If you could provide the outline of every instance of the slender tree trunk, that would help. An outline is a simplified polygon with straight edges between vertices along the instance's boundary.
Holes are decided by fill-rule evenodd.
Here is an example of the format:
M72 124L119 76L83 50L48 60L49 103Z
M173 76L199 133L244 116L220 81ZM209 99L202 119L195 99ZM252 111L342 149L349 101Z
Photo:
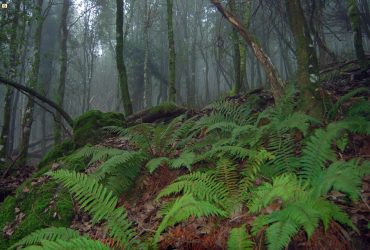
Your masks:
M173 20L173 0L167 0L167 15L168 37L168 47L169 51L168 64L168 72L169 76L168 89L168 101L172 102L176 102L176 60L175 45L174 41Z
M361 20L361 19L358 6L356 0L347 0L348 9L348 13L351 23L352 29L354 33L354 45L357 58L359 61L362 69L367 69L369 62L366 57L364 50L362 37Z
M317 117L322 117L323 113L322 98L320 94L318 84L319 78L318 63L315 48L308 29L308 25L306 21L302 7L299 0L286 0L287 12L296 48L296 55L298 64L297 77L298 87L301 93L301 109Z
M60 58L61 64L60 68L59 81L58 92L56 98L56 102L59 106L63 107L64 99L65 87L67 72L68 55L67 51L68 29L67 25L69 8L70 6L70 0L63 0L63 6L61 15L60 32ZM55 144L60 144L62 140L62 132L61 134L62 128L61 124L62 122L61 116L58 112L56 115L56 121L54 130L54 134Z
M233 86L231 91L231 95L235 95L239 94L242 86L241 73L241 51L240 49L241 45L239 39L239 34L237 29L233 28L231 35L232 40L233 44L233 51L234 71L234 79ZM231 13L236 13L236 9L235 0L229 0L229 2Z
M11 132L11 120L12 112L11 112L14 93L13 88L9 86L6 91L4 107L3 118L3 126L1 131L0 140L0 163L4 159L8 157L9 149L10 136ZM17 1L15 4L14 14L11 27L10 40L10 63L8 72L10 80L14 80L16 78L18 61L18 55L17 50L19 42L17 40L17 34L19 23L20 5L20 1Z
M42 12L43 0L37 0L34 12L34 17L36 21L36 29L34 37L33 60L32 69L28 85L32 89L37 89L37 84L39 76L39 70L41 57L40 54L41 40L42 36L43 22ZM19 166L23 165L26 161L27 154L33 120L34 106L34 102L33 97L30 97L27 102L23 117L21 134L20 153L16 165Z
M229 12L221 5L220 0L210 0L217 8L221 13L238 31L247 43L251 48L257 59L260 63L264 69L268 78L271 88L273 94L276 101L282 95L283 91L284 84L280 77L278 73L267 54L263 51L261 47L252 37L243 26L239 20L233 15Z
M124 65L123 48L123 44L124 40L123 33L123 0L116 0L117 9L116 18L116 60L120 87L121 91L121 95L123 103L125 114L127 116L131 115L133 112L132 104L128 87L128 82L125 64Z
M144 86L144 107L146 108L151 106L152 90L152 88L149 81L148 62L149 54L149 37L150 17L150 7L148 3L148 0L145 0L144 4L145 6L144 28L143 32L144 38Z

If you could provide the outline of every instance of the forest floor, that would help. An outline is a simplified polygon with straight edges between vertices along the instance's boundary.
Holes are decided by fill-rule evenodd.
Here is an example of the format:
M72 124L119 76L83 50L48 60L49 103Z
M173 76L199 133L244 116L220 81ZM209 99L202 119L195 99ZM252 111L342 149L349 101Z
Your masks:
M303 231L295 236L288 249L326 249L328 245L337 250L350 249L355 245L360 249L366 249L370 244L370 230L368 225L370 220L370 176L363 178L361 200L349 205L342 193L331 193L330 199L348 213L354 223L359 229L359 233L347 230L335 223L331 223L329 228L325 233L322 227L314 233L309 241ZM251 225L256 217L243 210L226 219L222 219L211 217L193 218L172 227L160 236L160 249L226 249L226 244L231 228L244 224ZM131 190L120 197L120 204L126 208L129 219L133 221L139 235L144 238L154 234L161 220L158 214L161 206L166 200L157 201L156 198L159 192L178 177L186 173L184 169L171 170L167 167L161 167L151 174L143 170ZM327 76L323 90L333 100L337 100L350 91L359 87L369 87L370 81L370 70L366 73L360 71L355 63L338 64L322 72ZM71 226L82 234L89 234L93 239L97 239L109 244L110 242L103 224L92 224L89 214L84 213L75 203L74 208L74 216ZM339 158L346 160L356 157L368 160L370 159L370 136L355 135L350 137L347 149L343 152L337 152ZM37 169L34 167L26 167L27 171L18 171L0 183L0 190L6 190L7 195L13 191L31 175ZM132 149L131 143L115 136L104 139L98 144L107 147L128 150ZM258 95L264 100L261 107L255 107L261 109L272 104L272 98L268 91L257 90ZM248 95L235 96L227 98L236 103L244 103ZM192 116L202 116L210 111L206 109L198 111L190 111ZM87 173L93 172L100 167L98 163L86 169ZM258 236L261 242L254 248L263 249L262 235ZM44 177L40 176L34 182L42 182ZM343 104L349 106L356 97ZM10 228L2 228L3 233ZM154 119L154 123L159 121Z

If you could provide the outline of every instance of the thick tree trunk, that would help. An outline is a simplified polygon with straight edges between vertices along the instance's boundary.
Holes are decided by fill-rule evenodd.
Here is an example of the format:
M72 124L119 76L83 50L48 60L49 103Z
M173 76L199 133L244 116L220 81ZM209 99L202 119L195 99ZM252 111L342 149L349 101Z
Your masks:
M251 48L256 57L264 69L268 78L271 88L275 100L279 99L283 92L284 84L275 68L270 59L265 53L260 46L252 37L246 30L238 19L233 15L229 12L221 5L220 0L210 0L217 8L226 19L237 29L240 34Z
M37 84L39 75L40 59L40 51L42 34L43 24L44 21L42 16L42 12L43 0L37 0L34 13L34 17L36 21L36 28L34 36L33 60L32 69L30 77L28 84L29 88L33 89L37 89ZM16 165L19 166L24 164L26 160L31 131L33 121L34 105L34 101L32 96L27 102L23 117L21 134L20 153Z
M306 21L302 7L299 0L286 0L287 12L296 48L296 55L298 64L297 79L298 87L301 93L301 108L308 113L317 117L322 117L323 114L322 99L320 95L318 83L319 79L318 64L315 48L308 29L308 25Z
M361 19L358 6L356 0L347 0L348 9L348 13L351 23L352 29L354 33L354 45L357 58L359 61L362 69L367 69L369 62L366 57L365 54L363 45L362 34L361 23Z
M56 104L63 108L64 98L65 86L67 71L67 67L68 55L67 50L68 30L67 23L68 19L68 15L70 4L70 0L63 0L63 6L61 15L60 32L60 58L61 64L60 68L59 81L58 92L56 98ZM62 132L61 134L62 128L61 124L62 122L61 116L58 112L56 115L56 121L54 131L55 144L60 144L62 140Z
M167 0L167 15L168 37L168 47L169 51L168 60L168 72L169 76L168 93L168 101L172 102L176 102L176 60L175 45L174 41L173 20L173 0Z
M119 83L121 91L121 96L123 103L125 114L127 116L132 114L133 112L132 104L128 87L128 82L125 64L124 65L123 50L123 44L124 40L123 33L123 17L124 13L123 8L123 0L116 0L117 9L116 18L116 60L119 79Z
M11 113L12 106L12 102L14 93L13 88L9 86L7 89L5 97L3 117L3 126L1 131L0 140L0 163L4 159L8 157L10 137L11 121L12 111ZM10 40L10 63L8 72L10 79L14 80L16 76L17 72L17 67L18 61L17 63L18 56L17 49L18 47L17 34L19 22L20 6L20 1L15 3L14 14L11 27Z

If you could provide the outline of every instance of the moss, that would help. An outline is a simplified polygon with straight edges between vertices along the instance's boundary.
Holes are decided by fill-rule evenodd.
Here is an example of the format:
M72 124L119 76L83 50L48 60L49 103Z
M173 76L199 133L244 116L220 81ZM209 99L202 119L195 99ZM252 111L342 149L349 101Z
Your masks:
M15 213L16 201L14 197L8 196L4 201L4 202L0 204L0 228L1 232L0 237L0 249L7 249L9 246L6 239L5 240L2 231L6 224L7 224L15 219Z
M172 102L167 102L163 103L154 107L150 108L149 113L149 114L153 114L168 113L177 109L178 108L176 104Z
M48 181L48 182L36 187L29 186L30 192L18 192L17 197L11 197L6 200L8 209L4 209L4 205L1 206L1 212L6 212L7 216L5 217L1 216L1 222L0 226L3 225L14 222L15 215L14 214L14 210L15 206L19 207L21 211L25 216L21 223L16 227L14 232L10 239L5 239L1 234L0 239L0 249L5 249L18 241L22 238L36 230L47 227L54 226L62 226L67 227L69 226L73 216L73 204L69 193L63 190L61 186L53 181ZM55 201L54 205L51 201ZM57 197L53 199L54 195Z
M76 119L74 123L74 129L73 143L79 147L85 145L89 143L96 144L102 136L104 132L100 129L107 126L122 126L124 122L124 115L120 113L116 113L112 112L104 113L100 111L96 110L92 110L85 113Z
M42 167L46 166L46 164L47 164L54 161L59 158L65 156L75 149L75 146L72 140L66 140L61 144L56 146L43 157L39 164L39 168Z

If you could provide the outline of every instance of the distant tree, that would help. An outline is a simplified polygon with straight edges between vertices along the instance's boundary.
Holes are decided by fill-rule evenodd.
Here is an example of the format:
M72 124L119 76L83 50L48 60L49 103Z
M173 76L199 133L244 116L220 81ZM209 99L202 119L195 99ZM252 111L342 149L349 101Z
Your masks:
M70 0L63 0L63 5L62 9L60 26L59 30L60 34L60 63L61 63L60 67L59 82L58 91L56 97L56 102L59 106L63 107L65 89L65 85L67 72L67 67L68 55L67 51L68 29L67 24L68 18L68 14L70 6ZM62 135L61 133L62 127L62 122L61 115L57 112L55 121L56 120L54 132L55 144L60 144Z
M123 0L116 0L117 9L116 12L116 60L120 86L121 92L121 96L123 103L125 114L127 116L132 114L133 112L132 104L128 87L128 81L126 69L124 61L123 52L124 39L123 22L124 9L123 6Z
M42 34L44 19L42 11L43 0L36 0L34 8L33 15L35 22L35 28L33 49L33 53L32 57L33 61L32 64L32 68L29 79L27 85L32 89L37 89L38 85L37 84L39 78L39 74L40 62L41 58L40 54ZM33 121L34 105L34 101L33 97L29 97L27 101L23 116L20 147L20 151L16 165L20 166L24 164L26 160Z
M18 32L20 9L21 5L21 1L16 1L11 17L12 17L12 22L10 32L10 46L9 56L10 54L9 63L9 68L8 73L9 79L14 80L16 76L17 72L18 56L17 50L19 42L18 39ZM9 86L6 91L4 107L3 120L3 126L1 131L0 140L0 162L8 156L9 150L9 144L11 124L12 101L14 93L13 88Z
M257 59L262 66L266 73L269 82L271 87L271 90L274 96L275 100L279 99L283 92L284 84L278 73L267 54L263 50L259 44L253 39L250 33L246 29L241 22L237 19L233 13L231 13L224 8L219 0L210 0L217 8L226 19L232 24L235 29L237 29L240 34L244 39L248 45L252 50Z
M353 32L354 32L354 46L357 58L359 61L362 69L367 69L369 62L366 57L364 50L362 37L361 20L359 9L356 0L347 0L348 12Z
M171 102L176 102L176 61L175 44L174 40L173 21L173 0L167 0L167 11L168 43L168 52L169 50L168 63L169 80L168 89L168 100Z

